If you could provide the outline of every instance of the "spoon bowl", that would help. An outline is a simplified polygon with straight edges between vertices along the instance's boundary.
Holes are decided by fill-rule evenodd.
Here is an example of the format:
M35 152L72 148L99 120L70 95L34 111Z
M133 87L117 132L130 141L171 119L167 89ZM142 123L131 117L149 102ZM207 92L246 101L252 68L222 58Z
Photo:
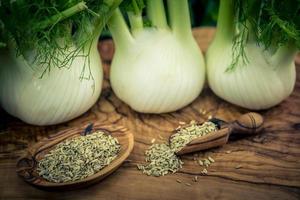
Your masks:
M97 182L103 179L118 169L121 165L127 158L131 152L133 148L134 144L134 138L132 133L128 129L121 126L109 125L94 125L93 130L94 131L100 130L107 134L109 134L113 137L117 139L121 147L120 151L115 159L107 166L102 169L96 173L83 179L77 181L73 181L61 183L56 183L48 181L42 177L37 173L37 163L51 150L59 143L65 141L63 140L74 138L86 133L86 129L89 128L88 132L91 132L91 126L89 126L85 129L86 128L72 128L65 130L59 132L55 134L43 139L39 142L33 146L27 149L26 155L20 158L17 163L17 174L26 182L37 187L50 190L53 189L68 190L80 188L88 186Z
M187 144L175 153L179 155L195 152L216 147L221 146L227 143L229 138L230 134L249 135L256 134L262 131L263 127L264 120L262 116L257 113L251 112L241 116L236 120L232 122L227 122L220 119L214 118L209 121L215 124L218 130L210 133L206 135L198 137L192 140ZM172 134L168 140L171 141ZM175 131L172 133L176 133L176 129Z

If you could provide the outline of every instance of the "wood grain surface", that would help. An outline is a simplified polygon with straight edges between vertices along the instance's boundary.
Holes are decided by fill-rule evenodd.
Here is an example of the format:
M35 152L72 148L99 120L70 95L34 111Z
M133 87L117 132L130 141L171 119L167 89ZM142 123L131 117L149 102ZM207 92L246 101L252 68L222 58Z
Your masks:
M167 141L172 130L177 127L180 120L188 122L192 120L205 121L210 116L216 117L230 121L249 111L225 102L214 95L210 89L206 88L194 102L185 108L173 113L158 115L141 114L133 111L116 97L111 90L108 83L108 78L109 65L113 49L111 41L103 41L99 46L104 64L105 74L105 82L101 97L98 101L87 113L76 119L60 125L44 127L40 127L28 125L2 111L0 113L0 199L6 200L11 199L70 199L74 200L81 199L89 200L112 199L129 199L133 200L166 199L190 200L203 199L257 199L279 199L296 200L300 199L300 69L298 64L297 71L297 81L293 94L279 105L271 109L260 112L265 118L265 131L259 135L240 138L233 138L223 147L201 152L196 155L183 155L184 166L178 173L159 177L148 177L137 170L136 164L144 161L144 151L151 145L151 141L154 137L158 143ZM31 186L18 177L16 173L16 161L24 153L24 149L33 145L44 137L63 129L86 125L92 122L125 126L135 135L135 146L127 161L121 168L99 183L84 189L65 192L47 192ZM194 30L195 37L204 51L207 47L215 31L211 28ZM210 155L216 161L209 167L207 176L200 176L203 168L197 164L193 157L202 158ZM198 174L198 183L191 180ZM183 183L178 183L176 179L180 179ZM184 184L191 183L190 187Z

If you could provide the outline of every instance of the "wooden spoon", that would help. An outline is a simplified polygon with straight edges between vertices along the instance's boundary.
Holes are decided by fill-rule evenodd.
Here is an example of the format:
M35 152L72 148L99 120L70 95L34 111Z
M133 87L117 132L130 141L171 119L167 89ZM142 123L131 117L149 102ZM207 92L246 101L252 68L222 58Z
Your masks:
M90 125L84 129L85 128L72 128L59 132L44 139L28 149L26 155L20 158L17 163L17 168L16 172L22 179L28 183L43 189L53 189L66 190L75 189L87 186L97 182L109 175L117 169L127 158L131 152L133 148L134 144L134 138L132 133L125 128L120 126L110 125L93 125L95 126ZM116 159L115 159L107 166L102 169L96 173L81 180L71 182L59 183L50 182L43 178L39 176L36 170L37 164L49 151L55 147L55 145L65 140L82 135L90 134L92 130L99 130L103 131L108 134L110 134L118 140L121 146L121 149Z
M241 116L236 120L232 122L228 123L222 120L215 118L211 119L210 121L216 124L219 130L197 138L191 141L185 146L175 153L179 155L190 153L211 148L223 145L227 143L230 134L250 135L255 134L260 132L263 128L264 119L260 114L251 112ZM171 138L172 134L170 137Z

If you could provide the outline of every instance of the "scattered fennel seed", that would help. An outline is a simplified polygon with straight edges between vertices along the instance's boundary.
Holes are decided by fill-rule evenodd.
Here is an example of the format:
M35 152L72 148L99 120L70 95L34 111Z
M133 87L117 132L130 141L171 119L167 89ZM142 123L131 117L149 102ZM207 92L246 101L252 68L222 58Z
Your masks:
M203 166L204 164L202 160L199 160L198 162L200 166Z
M208 160L211 162L209 163L214 163L216 161L211 157L209 155Z
M215 124L211 122L206 122L201 125L197 124L195 120L192 120L187 126L183 127L179 126L176 133L171 136L170 140L170 144L153 144L156 141L153 138L151 142L153 145L145 152L146 157L145 160L148 163L144 165L138 164L137 168L147 175L156 176L163 176L169 173L175 173L178 169L182 168L183 162L176 156L175 152L177 152L188 143L195 138L203 136L217 130L217 128ZM205 165L207 168L211 162L215 162L212 158L203 160L198 161L201 166ZM197 161L198 154L194 154L194 160ZM187 124L184 122L178 122L182 125Z
M204 136L208 134L217 130L217 128L215 124L211 122L206 122L200 125L196 124L196 123L193 119L188 126L180 128L176 133L171 136L170 143L170 147L176 152L177 152L183 147L191 141L196 138Z
M209 159L204 159L203 162L206 167L210 166L211 163Z
M210 156L207 158L198 160L198 164L201 166L205 166L205 167L201 172L202 175L206 175L208 171L207 170L207 169L211 164L215 162L215 160L211 157Z
M189 183L185 183L186 186L191 186L191 184Z
M138 169L142 171L144 174L154 176L163 176L169 173L169 172L174 173L182 167L183 162L177 157L172 149L166 144L153 144L145 153L146 156L145 161L148 163L144 165L138 165Z
M229 151L226 151L227 154L229 154L233 151L227 150Z
M208 172L206 168L204 168L201 172L201 174L206 175Z
M199 110L200 114L204 115L208 112L204 109L201 109Z
M64 141L58 144L47 154L38 162L37 169L38 175L51 182L59 183L80 180L85 178L96 173L106 166L110 164L117 156L120 150L120 146L117 140L111 136L106 134L100 130L96 132L85 136L80 136L70 139Z
M183 182L179 179L175 180L179 183L181 183Z
M198 182L198 176L195 176L193 179L194 182Z

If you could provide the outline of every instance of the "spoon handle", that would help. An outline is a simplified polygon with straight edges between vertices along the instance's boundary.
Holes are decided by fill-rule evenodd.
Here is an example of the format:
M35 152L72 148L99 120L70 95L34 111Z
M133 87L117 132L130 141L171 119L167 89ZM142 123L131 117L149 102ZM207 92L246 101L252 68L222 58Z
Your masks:
M232 134L240 134L244 135L255 134L261 131L263 127L264 120L262 116L262 115L259 114L254 112L249 112L251 113L247 113L241 116L236 120L230 124Z

